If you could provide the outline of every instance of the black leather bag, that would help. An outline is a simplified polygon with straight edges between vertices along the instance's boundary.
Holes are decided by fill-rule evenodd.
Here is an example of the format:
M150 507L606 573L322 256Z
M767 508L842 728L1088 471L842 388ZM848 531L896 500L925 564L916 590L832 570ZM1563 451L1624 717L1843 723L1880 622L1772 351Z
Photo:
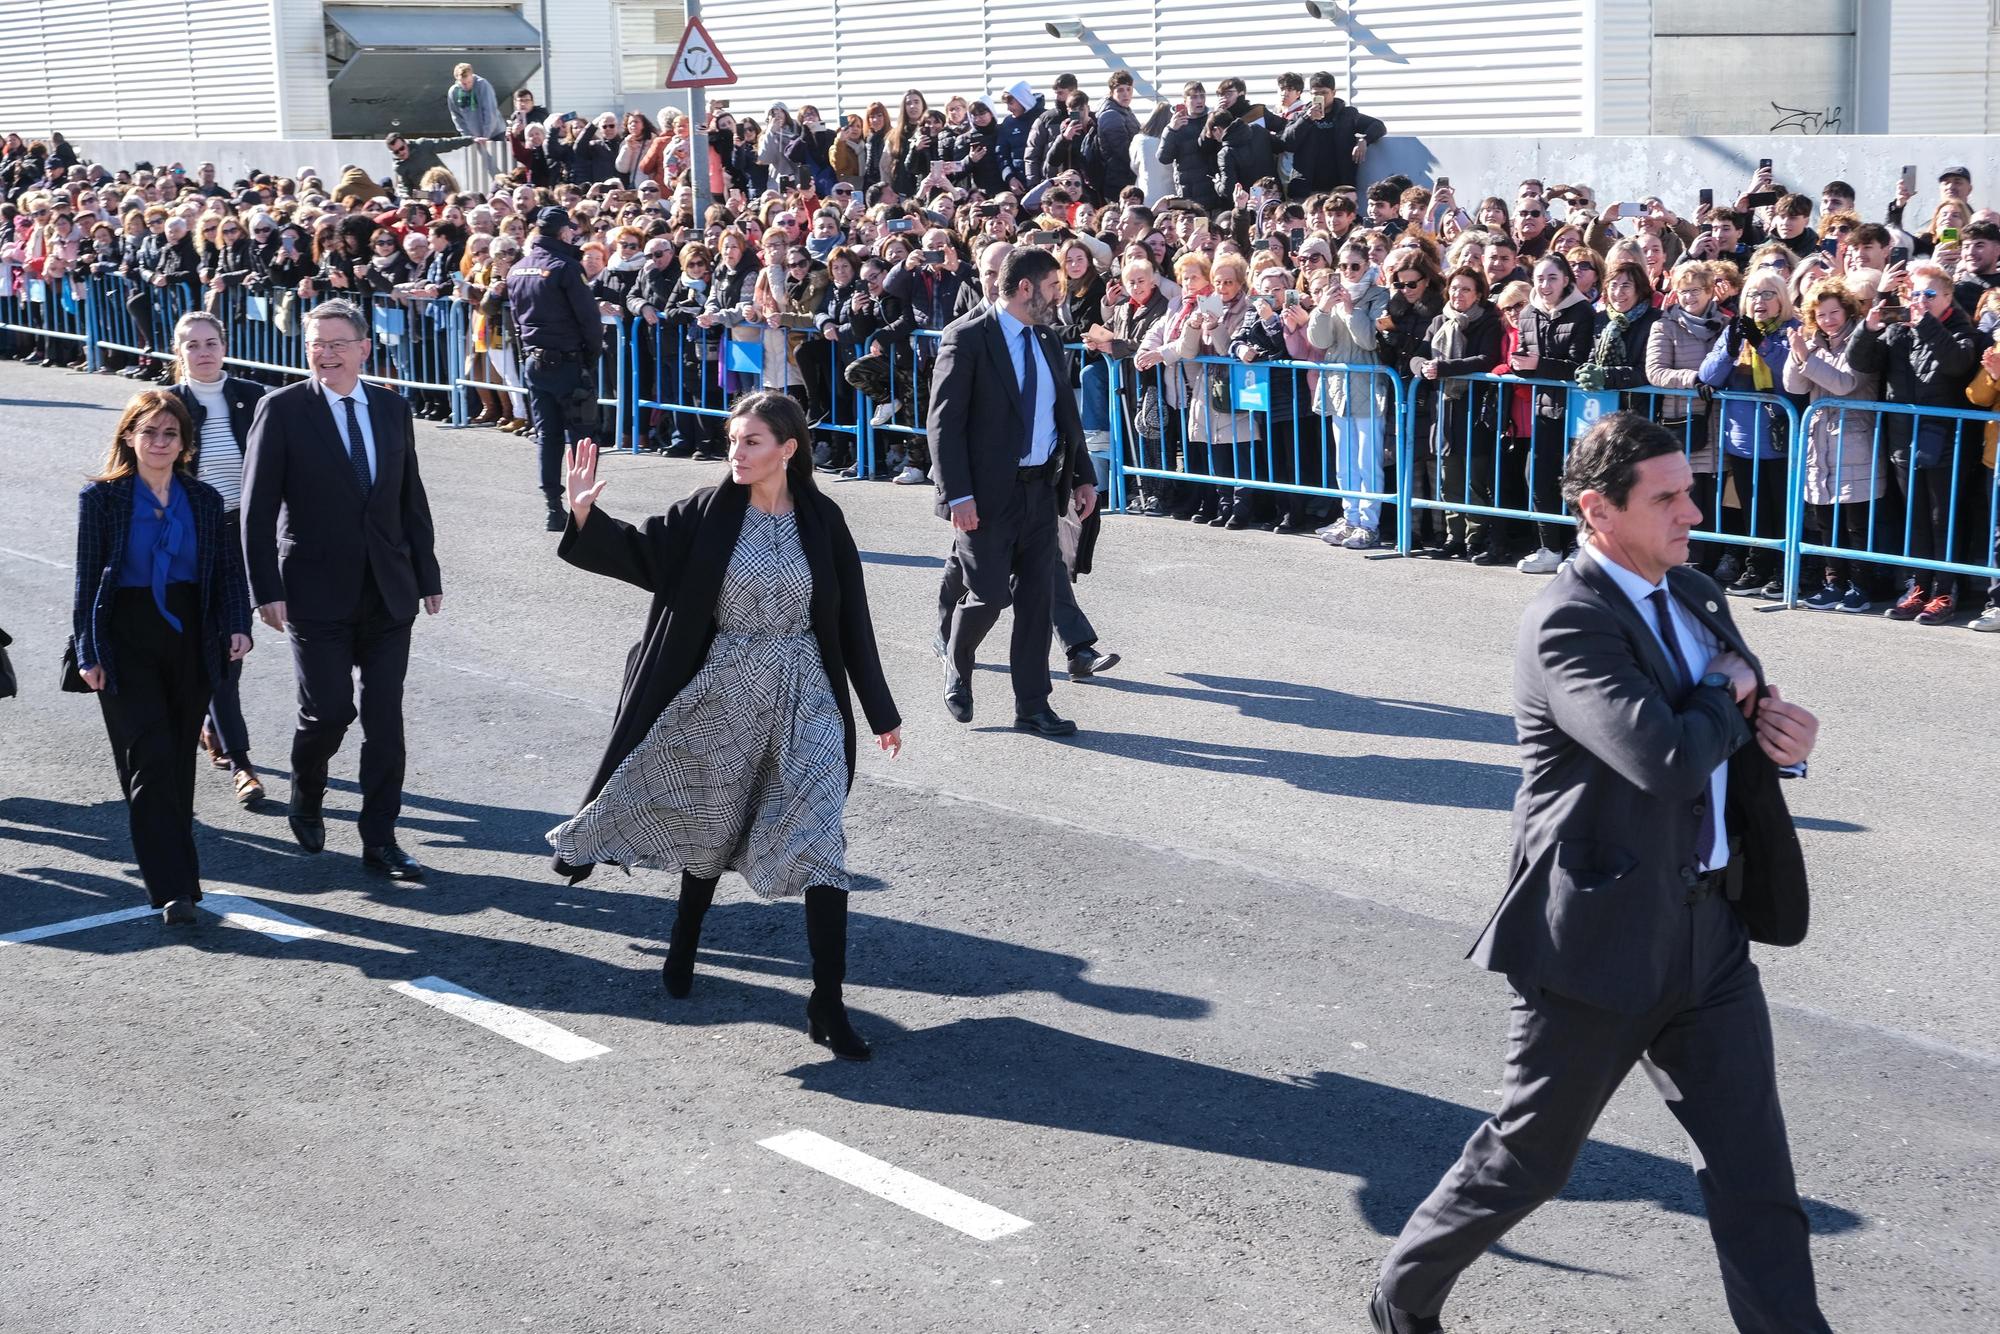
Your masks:
M75 640L72 635L65 648L62 658L60 676L60 690L69 693L94 693L82 676L79 668Z
M1808 881L1800 843L1784 796L1778 767L1753 740L1739 748L1728 764L1728 827L1732 830L1730 859L1725 874L1726 894L1752 941L1775 946L1796 946L1808 933L1810 910Z

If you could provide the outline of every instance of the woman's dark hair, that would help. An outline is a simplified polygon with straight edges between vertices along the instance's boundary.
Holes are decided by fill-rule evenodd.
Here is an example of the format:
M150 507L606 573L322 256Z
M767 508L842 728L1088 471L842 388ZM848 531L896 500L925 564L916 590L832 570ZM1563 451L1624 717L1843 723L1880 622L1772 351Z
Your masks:
M1574 447L1565 466L1562 489L1564 503L1577 518L1580 532L1587 535L1592 528L1580 508L1579 499L1584 490L1593 490L1604 496L1615 508L1624 509L1636 480L1637 465L1650 458L1683 452L1681 442L1675 435L1639 414L1623 411L1603 415Z
M105 482L133 475L138 471L135 449L129 437L152 416L164 413L175 419L179 427L183 450L176 462L176 470L186 472L194 457L198 439L191 415L179 396L170 390L148 389L137 393L121 412L101 470L90 477L90 481Z
M1464 276L1473 283L1478 298L1485 301L1490 291L1490 284L1483 271L1468 264L1461 264L1445 276L1444 285L1448 291L1451 281Z
M1159 137L1163 135L1173 115L1173 109L1171 103L1161 102L1155 109L1141 128L1141 135L1149 137Z
M1572 290L1576 287L1575 269L1566 257L1552 251L1536 261L1534 268L1546 263L1555 265L1563 275L1565 283L1565 292ZM1601 261L1597 269L1602 277L1602 266Z
M791 395L778 390L759 390L744 395L732 406L729 421L753 417L765 426L777 442L794 441L797 446L786 466L787 482L795 497L803 493L816 493L810 423L803 408Z
M1611 267L1610 273L1604 274L1604 286L1608 288L1611 278L1624 277L1632 280L1637 296L1636 309L1651 302L1654 292L1650 278L1642 264L1630 260Z

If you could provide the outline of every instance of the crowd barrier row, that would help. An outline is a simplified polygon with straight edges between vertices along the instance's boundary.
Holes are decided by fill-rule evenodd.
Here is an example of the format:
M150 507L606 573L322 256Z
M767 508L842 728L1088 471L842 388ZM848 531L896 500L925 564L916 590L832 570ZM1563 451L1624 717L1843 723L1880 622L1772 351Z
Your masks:
M1297 520L1322 515L1338 500L1351 523L1394 538L1388 549L1410 554L1418 526L1443 520L1454 539L1492 522L1573 529L1559 494L1568 448L1604 411L1639 411L1679 435L1695 474L1703 525L1694 535L1698 550L1735 549L1741 562L1767 562L1788 606L1798 601L1804 561L1869 565L1880 583L1916 571L2000 579L2000 487L1984 454L2000 413L1837 399L1799 406L1781 394L1639 387L1590 393L1565 382L1501 375L1459 376L1434 387L1387 366L1173 355L1142 368L1071 347L1071 374L1107 508L1132 510L1147 489L1215 510L1266 494ZM597 381L604 433L631 451L652 439L720 450L730 402L752 387L792 391L811 408L816 440L844 443L859 478L877 477L896 454L921 470L937 331L919 329L908 344L872 352L827 339L801 315L781 328L607 316ZM237 289L205 293L187 284L141 289L114 274L83 281L30 279L0 294L0 330L74 352L89 370L166 349L179 315L204 303L230 328L231 366L269 376L306 374L302 318L321 299ZM415 300L341 292L367 312L376 346L366 377L468 423L477 390L503 395L513 416L528 415L510 317L491 327L476 305L454 295Z

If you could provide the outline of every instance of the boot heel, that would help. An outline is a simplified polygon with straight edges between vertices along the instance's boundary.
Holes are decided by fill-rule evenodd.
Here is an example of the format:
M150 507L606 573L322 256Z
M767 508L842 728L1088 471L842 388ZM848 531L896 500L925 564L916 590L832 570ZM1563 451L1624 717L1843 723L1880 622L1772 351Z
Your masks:
M806 1011L807 1029L810 1040L817 1044L824 1045L828 1044L828 1038L817 1017L809 1000Z
M816 999L807 1001L808 1035L815 1043L827 1046L837 1058L854 1061L869 1061L872 1055L869 1045L852 1029L842 1004L824 1005Z

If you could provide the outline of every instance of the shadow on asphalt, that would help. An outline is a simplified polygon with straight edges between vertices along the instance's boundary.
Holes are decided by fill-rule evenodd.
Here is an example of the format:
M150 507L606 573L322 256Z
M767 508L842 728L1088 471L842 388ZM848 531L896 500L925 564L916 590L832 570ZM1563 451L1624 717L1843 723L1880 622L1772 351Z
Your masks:
M879 1059L864 1070L832 1064L803 1065L786 1073L805 1089L855 1103L1006 1122L1161 1145L1357 1178L1356 1204L1365 1221L1381 1236L1396 1234L1488 1112L1344 1073L1323 1071L1293 1080L1267 1078L1108 1043L1015 1017L965 1019L892 1038L878 1048ZM1704 1212L1691 1167L1677 1160L1593 1140L1587 1143L1561 1198L1576 1201L1636 1201L1694 1217ZM1836 1205L1805 1202L1815 1233L1840 1233L1860 1227L1861 1217Z
M1242 716L1312 729L1514 746L1517 737L1511 716L1426 701L1412 701L1357 695L1319 687L1264 679L1177 672L1177 679L1191 683L1184 687L1111 676L1091 677L1090 685L1120 692L1235 707Z

